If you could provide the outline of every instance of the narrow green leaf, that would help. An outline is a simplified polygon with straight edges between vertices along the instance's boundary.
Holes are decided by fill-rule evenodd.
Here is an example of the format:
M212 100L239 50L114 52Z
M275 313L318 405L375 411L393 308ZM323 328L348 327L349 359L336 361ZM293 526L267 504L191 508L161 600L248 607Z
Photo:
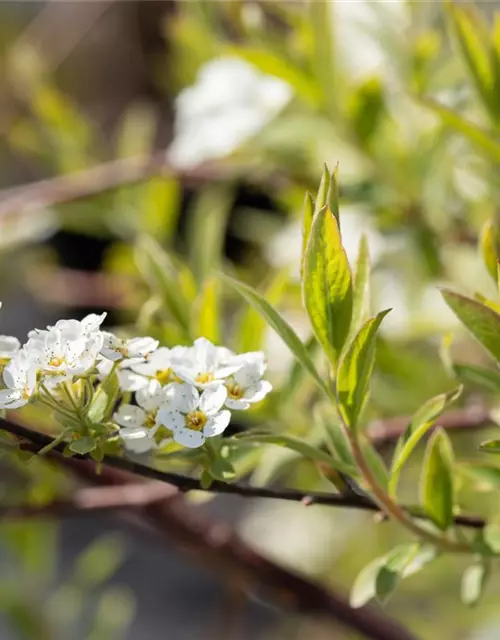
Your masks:
M96 441L93 437L89 436L84 437L73 441L69 444L69 449L74 453L84 455L91 452L95 449L96 445Z
M262 349L265 331L267 326L267 322L263 317L253 306L245 305L240 317L236 331L236 341L237 347L240 352L245 352L258 350ZM264 292L262 297L272 305L277 305L284 296L289 276L287 269L283 269L276 272L265 288Z
M449 392L441 394L424 403L414 415L404 434L399 439L393 457L391 468L391 478L390 483L391 495L395 495L398 480L402 468L417 445L432 426L447 406L456 400L461 395L462 386Z
M500 254L498 239L498 230L493 220L487 220L482 227L479 240L479 245L483 260L486 267L492 278L497 282L497 272L498 270L497 261Z
M493 132L488 131L462 117L460 114L428 98L421 98L420 101L437 115L445 125L462 135L495 162L500 162L500 142Z
M376 333L383 319L390 310L384 310L365 323L350 344L343 355L339 366L336 387L337 397L341 414L348 427L355 428L360 415L369 393L369 384L375 358L375 339Z
M483 560L468 567L463 574L461 584L461 599L463 603L469 606L473 606L479 602L487 582L490 573L488 564Z
M200 285L211 272L220 267L227 224L233 200L233 191L225 184L213 184L203 190L196 198L190 213L188 230L189 264L197 281Z
M307 192L305 198L304 206L303 223L302 251L301 256L301 280L303 276L303 269L305 254L310 234L313 219L315 210L315 204L314 200L309 192Z
M465 296L443 288L441 292L445 301L459 319L479 342L490 352L497 361L500 361L500 315L490 308L479 302Z
M370 468L376 479L378 484L385 490L387 490L389 480L389 476L387 468L382 458L375 448L367 438L363 437L361 441L361 446L365 460Z
M468 69L471 78L479 95L488 111L492 110L494 99L492 94L493 84L493 77L490 62L489 34L486 26L482 24L479 16L470 6L466 7L449 2L447 8L453 35Z
M180 290L178 276L172 262L167 254L156 241L144 235L137 244L135 251L136 262L140 272L153 291L160 296L165 307L181 328L187 331L189 326L189 316L188 305Z
M291 436L281 435L275 435L253 434L250 433L242 437L246 441L273 444L289 448L299 453L307 459L325 464L335 470L350 476L358 474L356 468L352 466L334 458L329 454L319 448L312 446L301 440Z
M293 398L295 393L299 387L307 371L299 360L295 360L292 366L286 383L282 387L280 391L280 395L283 399L285 401ZM305 347L311 359L313 359L319 353L319 345L315 335L312 335L309 340L305 343Z
M259 312L282 339L295 357L309 373L313 376L319 387L329 395L331 395L329 390L325 383L319 375L311 358L303 343L292 328L270 304L259 294L253 289L247 285L236 280L224 274L219 273L219 277L227 284L240 294L243 298Z
M500 371L495 370L475 365L453 364L453 370L455 374L461 381L480 386L496 392L500 391Z
M363 234L360 242L356 264L354 277L353 294L353 306L351 326L351 334L358 330L360 325L367 320L370 312L370 285L369 281L370 271L370 260L368 242L365 234Z
M94 395L88 409L87 416L90 421L94 423L99 423L110 418L112 412L120 391L120 388L117 374L113 372L113 375L108 376L100 385Z
M480 450L486 453L491 453L496 454L500 453L500 440L494 440L496 439L492 440L489 440L484 442L480 444Z
M482 535L484 542L491 551L495 554L500 554L500 525L493 523L488 525L483 529Z
M500 467L491 465L476 463L464 463L459 466L460 473L466 476L468 486L470 486L471 480L474 485L475 490L480 491L500 491Z
M331 179L331 175L328 168L326 163L323 168L323 171L315 202L313 217L321 210L325 207L330 207L329 197ZM312 219L311 222L312 225Z
M352 452L351 447L344 429L340 421L332 416L326 416L323 411L317 410L314 413L315 421L321 424L324 430L326 444L328 449L333 456L354 467L356 466Z
M350 593L350 606L353 608L360 608L376 596L376 590L377 579L380 572L385 563L386 557L382 556L373 560L363 568L356 578Z
M314 331L333 368L335 368L348 335L352 313L352 293L351 274L348 259L342 244L339 227L336 219L329 208L323 208L314 217L304 260L302 290L304 302Z
M220 327L219 296L219 281L214 278L210 278L203 283L200 293L195 302L192 315L191 329L192 335L198 337L202 336L217 344L221 342Z
M427 514L440 529L445 530L450 526L453 520L454 489L453 482L453 451L448 437L443 430L436 430L429 441L422 471L421 484L421 492L423 505Z

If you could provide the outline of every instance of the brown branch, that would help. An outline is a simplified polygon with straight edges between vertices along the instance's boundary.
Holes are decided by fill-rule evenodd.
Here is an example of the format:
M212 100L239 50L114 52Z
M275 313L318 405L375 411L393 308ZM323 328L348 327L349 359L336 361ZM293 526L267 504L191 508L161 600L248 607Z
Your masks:
M150 177L162 175L175 175L181 177L185 182L194 184L230 177L227 172L222 172L219 164L205 164L190 170L179 171L168 162L165 151L161 150L150 156L138 156L107 162L89 169L71 174L63 175L7 189L0 191L0 218L33 209L39 209L84 198L122 186L135 183Z
M98 511L111 511L142 507L171 497L179 493L178 489L174 486L159 482L143 482L134 484L130 483L125 486L106 486L80 489L68 498L54 500L46 504L38 505L29 504L11 505L0 505L0 520L11 519L80 516L91 515Z
M493 422L490 410L481 405L474 405L460 409L444 413L436 422L436 427L440 427L446 430L474 430L485 426ZM412 416L398 416L398 417L381 420L375 420L368 427L368 433L370 440L378 446L382 446L387 443L392 442L402 435L411 421Z
M264 558L243 542L228 525L210 521L195 510L186 505L178 489L171 487L178 494L162 501L149 504L140 510L140 525L148 524L162 540L174 539L181 548L196 556L201 563L224 573L243 589L255 591L263 599L270 598L282 608L339 622L373 640L416 640L413 635L383 613L370 606L365 606L359 609L352 609L346 598ZM137 482L132 474L104 466L101 474L97 477L92 461L63 458L56 453L61 463L69 468L80 477L93 483L122 486Z
M241 497L277 499L300 502L307 506L315 504L380 512L378 505L369 497L351 492L344 494L338 494L322 492L307 492L291 489L276 489L265 487L254 487L237 483L229 484L215 480L207 491L223 494L233 494ZM169 484L178 488L179 492L185 492L193 490L206 491L201 485L199 479L170 472L166 472L119 457L105 456L103 462L106 466L149 479ZM51 437L23 426L5 421L0 421L0 428L30 443L29 449L46 447L53 441ZM457 515L454 520L456 525L478 529L486 526L483 518L471 515ZM417 508L411 507L404 507L406 511L416 518L428 519L427 515ZM62 452L65 445L61 443L55 447L55 451ZM74 457L80 459L89 459L88 455Z

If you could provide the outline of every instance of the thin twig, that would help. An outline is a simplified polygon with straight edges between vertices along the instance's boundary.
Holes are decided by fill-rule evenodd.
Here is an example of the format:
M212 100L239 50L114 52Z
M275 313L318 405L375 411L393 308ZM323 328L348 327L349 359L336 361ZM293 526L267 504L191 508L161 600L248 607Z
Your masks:
M124 486L105 486L80 489L68 498L54 500L46 504L36 505L31 504L9 505L0 505L0 520L52 517L84 516L93 514L98 511L113 511L117 510L144 507L155 502L167 499L179 493L178 489L174 486L159 482L142 482L134 484L128 484Z
M264 487L254 487L237 483L229 484L215 480L208 491L223 494L233 494L241 497L277 499L300 502L307 506L314 504L366 510L376 512L380 511L379 506L369 498L351 492L347 494L338 494L322 492L307 492L291 489L276 489ZM206 491L201 485L199 479L170 472L161 471L123 458L111 456L105 456L103 461L104 465L152 480L163 482L175 486L181 493L193 490ZM25 440L39 448L49 445L54 438L20 425L5 421L0 421L0 428L16 436ZM477 529L485 526L485 521L481 517L469 515L457 515L454 524ZM427 516L420 511L410 507L402 507L413 517L427 519ZM53 449L62 453L65 444L61 443ZM80 459L90 459L88 455L74 457Z

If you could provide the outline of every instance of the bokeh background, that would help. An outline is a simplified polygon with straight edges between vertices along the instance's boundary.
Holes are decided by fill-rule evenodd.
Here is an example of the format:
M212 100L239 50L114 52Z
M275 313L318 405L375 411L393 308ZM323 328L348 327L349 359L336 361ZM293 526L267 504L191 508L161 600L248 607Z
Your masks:
M197 305L204 295L216 295L224 342L234 348L265 348L276 392L264 407L250 413L250 424L273 425L318 444L320 437L308 411L312 390L306 378L295 384L293 364L284 346L233 296L214 283L213 269L223 269L261 289L306 340L310 337L300 303L301 212L306 189L315 192L324 163L339 164L342 235L349 257L354 260L362 233L368 237L373 264L373 308L394 307L382 329L370 411L373 418L411 413L426 399L454 384L439 355L442 337L454 331L453 354L462 361L481 363L484 355L463 335L436 288L443 283L494 297L496 289L476 250L482 227L498 214L500 148L494 140L500 124L500 73L491 61L491 93L486 96L457 37L464 25L482 45L499 50L499 2L470 3L471 11L457 17L444 2L316 1L113 1L103 2L1 2L0 7L0 287L2 332L24 338L28 330L62 317L81 317L90 311L108 311L107 326L156 334L168 345L188 340L197 331ZM250 597L173 545L166 547L116 517L79 520L0 523L0 614L2 638L57 639L291 639L355 638L347 630L279 611L265 598ZM361 567L404 537L398 528L361 513L284 503L218 498L194 507L232 524L249 544L277 562L347 593ZM482 604L471 610L460 604L459 579L465 561L440 559L424 572L406 581L385 608L422 638L494 640L500 636L495 573ZM316 470L278 447L270 446L241 462L240 474L257 486L277 482L308 489L325 487ZM24 459L4 454L0 490L3 497L19 496L41 503L74 481L42 460L26 467ZM457 470L463 504L486 514L495 512L495 479L482 477L479 496L471 492L478 434L454 435L458 458L465 463ZM169 279L159 287L146 257L160 248ZM413 501L417 494L419 455L403 482L403 496ZM161 287L174 284L191 317L186 326L184 313ZM495 402L470 385L462 403ZM480 72L488 73L490 61L479 54Z

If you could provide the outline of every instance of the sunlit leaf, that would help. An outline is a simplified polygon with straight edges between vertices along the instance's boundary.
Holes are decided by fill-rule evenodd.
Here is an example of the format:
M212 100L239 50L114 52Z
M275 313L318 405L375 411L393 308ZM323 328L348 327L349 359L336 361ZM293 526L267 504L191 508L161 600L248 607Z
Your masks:
M365 234L363 234L360 242L354 275L353 294L353 306L351 326L351 334L358 330L360 325L367 320L370 312L370 285L369 281L370 271L370 260L368 242Z
M487 220L482 227L480 235L479 245L484 262L487 269L494 281L497 282L497 273L498 269L497 262L500 256L499 235L497 227L493 220Z
M350 266L343 246L337 221L330 208L322 208L314 217L304 259L302 289L304 302L314 331L333 368L337 366L339 357L348 335L352 313L352 288Z
M399 438L392 461L390 488L394 496L401 469L408 459L412 452L423 437L434 424L446 407L457 399L462 391L462 386L449 392L441 394L424 403L414 415L403 435Z
M476 385L496 392L500 391L500 371L476 365L453 364L453 370L455 374L461 381Z
M313 377L322 390L324 390L330 396L329 390L319 375L313 362L303 343L292 328L270 304L259 294L249 286L221 273L218 275L223 281L234 289L251 305L259 312L282 339L295 357L308 371Z
M453 520L454 491L453 472L453 451L448 437L443 430L436 430L429 440L421 476L421 492L423 505L427 514L440 529L445 530L450 526Z
M360 415L369 393L369 384L375 358L375 339L376 333L383 319L390 310L384 310L365 323L350 344L343 355L339 366L336 384L337 396L340 410L344 420L349 427L355 428Z
M97 445L96 439L88 435L73 441L69 444L69 448L72 452L77 454L84 455L94 451Z
M220 329L219 288L219 281L213 277L204 281L199 295L194 305L191 317L192 335L196 337L204 337L216 344L220 343L221 338Z
M484 559L468 567L463 574L461 584L461 599L463 603L469 606L473 606L478 603L482 595L490 573L489 566Z
M500 361L500 315L488 307L481 303L465 296L443 288L441 292L445 301L450 307L461 321L478 341L492 354L495 359Z

